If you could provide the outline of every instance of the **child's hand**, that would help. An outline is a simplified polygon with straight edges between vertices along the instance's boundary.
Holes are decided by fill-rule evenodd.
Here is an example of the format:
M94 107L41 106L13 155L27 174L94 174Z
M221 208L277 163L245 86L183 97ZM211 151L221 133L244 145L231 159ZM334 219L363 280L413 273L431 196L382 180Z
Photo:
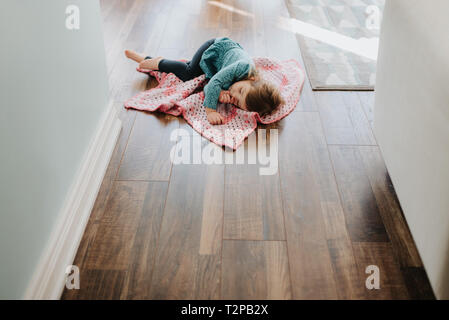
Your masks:
M233 103L233 99L228 91L223 90L223 91L220 92L219 101L219 102L224 103Z
M217 125L222 124L224 123L224 119L219 113L212 109L206 107L207 119L212 125Z

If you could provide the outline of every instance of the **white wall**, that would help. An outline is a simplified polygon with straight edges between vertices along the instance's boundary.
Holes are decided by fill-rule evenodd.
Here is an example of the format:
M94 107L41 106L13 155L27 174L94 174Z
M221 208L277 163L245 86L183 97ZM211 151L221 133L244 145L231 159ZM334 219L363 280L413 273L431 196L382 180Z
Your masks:
M21 298L34 271L78 169L92 139L99 121L107 106L108 93L101 19L98 1L92 0L1 0L0 5L0 71L1 113L0 122L0 298ZM68 4L78 4L81 13L80 30L70 31L65 28L65 9Z
M399 199L436 295L440 298L449 299L449 32L449 0L387 0L384 15L381 35L376 90L375 116L374 129Z

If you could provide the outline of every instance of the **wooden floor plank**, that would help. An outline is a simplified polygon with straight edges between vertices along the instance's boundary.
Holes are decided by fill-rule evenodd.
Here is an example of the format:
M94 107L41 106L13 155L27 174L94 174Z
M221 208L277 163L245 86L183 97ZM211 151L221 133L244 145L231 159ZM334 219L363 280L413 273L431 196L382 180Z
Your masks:
M133 110L126 111L125 109L120 112L120 116L122 123L122 128L112 155L96 200L91 215L91 220L95 221L95 222L100 220L103 214L107 202L109 198L112 187L117 175L122 158L128 142L129 136L133 126L137 112Z
M168 184L164 182L150 182L147 187L142 208L142 212L135 233L134 241L130 255L124 287L121 296L122 299L144 299L148 297L148 293L151 285L151 277L158 243L159 235L168 188Z
M359 151L376 200L383 223L391 241L392 247L396 255L401 266L406 267L421 267L422 263L420 257L413 239L404 216L384 162L379 147L360 146Z
M108 52L112 48L122 28L127 15L132 7L136 5L137 1L136 0L126 1L127 2L114 0L110 1L106 0L101 0L100 5L102 10L103 18L103 24L105 48ZM108 6L108 3L110 3L110 7L107 11L103 11L104 6Z
M79 300L116 300L120 298L126 275L126 271L108 270L93 270L87 269L80 272L80 289L65 290L61 299L66 300L74 299Z
M222 299L239 299L243 300L248 299L291 299L291 287L289 273L286 243L282 241L246 241L224 240L223 245Z
M85 268L103 270L128 270L129 265L132 257L132 251L138 228L142 216L151 213L142 211L150 184L145 182L126 181L117 181L115 185L95 238L88 249ZM156 205L154 209L156 215L158 215L158 208ZM157 200L163 203L164 198ZM151 229L151 226L146 227Z
M322 183L318 173L321 169L329 175L332 171L318 113L314 112L299 112L293 114L286 119L286 123L280 135L279 150L280 173L289 261L292 280L293 299L337 299L338 295L327 240L325 223L321 207L322 201L337 201L337 195L327 192L329 186Z
M136 118L119 171L118 176L118 180L138 180L169 181L171 167L170 152L175 146L174 142L170 140L170 136L179 126L179 122L174 116L158 113L151 114L143 112L139 112Z
M318 105L320 114L322 121L325 134L328 144L357 144L357 140L352 125L351 120L346 111L346 107L342 98L341 93L336 91L328 92L321 91L319 92L313 92Z
M113 34L111 31L106 34L106 60L107 64L112 66L109 75L113 70L114 64L118 61L119 57L123 57L123 44L131 33L138 31L133 28L137 20L142 17L141 12L145 12L145 9L149 7L149 3L145 1L137 0L131 1L131 6L126 8L126 10L120 10L118 14L121 14L121 19L113 19L116 21L120 21L120 24ZM109 35L111 38L107 39Z
M319 108L320 116L321 116L324 130L328 144L336 144L355 145L360 144L358 140L367 140L365 139L358 139L357 133L352 122L351 116L348 112L348 108L343 97L344 93L337 91L320 91L314 93Z
M171 10L167 18L168 20L173 22L176 21L176 23L168 23L164 30L163 37L160 44L160 48L178 48L193 47L192 41L195 37L195 33L189 32L191 24L195 15L191 13L176 8L176 10ZM173 3L171 4L177 6L177 3Z
M360 277L366 280L372 274L371 272L367 273L366 270L368 266L377 266L379 270L380 289L369 289L365 287L365 294L368 299L392 299L396 300L401 299L408 299L409 297L402 275L399 265L396 260L393 252L390 243L376 242L355 242L353 245L359 271Z
M106 293L105 299L109 297L114 299L125 298L129 299L145 297L151 278L151 274L163 212L167 190L167 182L116 182L106 209L105 215L99 223L95 223L87 229L84 237L90 240L83 260L75 260L74 264L80 268L81 273L80 277L83 284L80 289L71 291L66 289L63 298L68 299L82 299L86 297L91 297L96 291L101 299L101 294L97 292L98 281L108 281L101 277L112 273L112 281L115 275L120 275L118 287L108 288L117 292ZM95 228L95 233L92 233L91 228Z
M278 169L278 161L277 157L271 157L270 161L274 162L274 168L270 175L262 175L260 169L268 166L259 162L258 154L264 147L268 155L271 140L270 131L257 129L245 144L240 151L245 153L245 164L241 164L235 163L226 165L226 177L224 211L224 239L231 239L262 240L285 240L284 221ZM250 154L255 156L256 164L248 164ZM272 142L277 143L274 137Z
M387 234L380 214L379 209L363 164L358 148L355 146L329 146L329 149L334 167L340 193L345 214L347 227L352 241L367 242L388 242L389 238Z
M373 127L374 119L374 110L375 92L371 92L365 91L367 92L357 92L357 96L358 95L367 118L371 126L372 127Z
M168 193L164 216L161 228L158 249L148 298L153 299L219 299L220 274L221 234L222 226L223 204L224 170L223 165L174 165ZM218 233L213 238L217 243L204 252L204 244L201 248L202 233L206 233L203 239L208 239L213 232L209 230L202 230L203 225L206 228L212 228ZM202 219L207 219L209 223L202 224ZM206 195L214 195L209 198L205 198Z
M160 0L157 1L141 1L139 15L134 15L134 20L127 20L122 16L122 22L126 20L129 26L120 38L111 49L106 48L109 58L107 63L109 72L109 83L111 94L111 98L118 102L121 102L123 108L123 102L131 97L135 94L145 89L148 76L135 71L137 64L124 56L124 49L130 49L148 55L154 55L159 48L168 20L167 19L171 9L171 2Z
M364 287L364 279L359 275L355 258L353 252L352 244L348 237L328 240L328 246L331 258L333 271L337 289L338 299L354 299L359 300L365 298Z
M301 298L319 298L360 299L364 296L353 253L351 240L346 226L346 222L332 166L318 113L314 112L301 112L286 118L281 132L280 153L280 170L286 220L287 235L292 273L297 274L297 270L305 269L303 277L291 275L300 286L315 286L316 281L320 281L321 291L316 289L306 292L303 287L299 294ZM301 258L293 258L293 254L301 255ZM308 257L310 251L315 253ZM293 261L299 260L296 266ZM313 260L310 266L306 263ZM316 270L319 265L320 271Z
M417 300L435 300L435 296L426 273L423 267L405 267L401 269L403 276L408 292L410 299Z
M355 137L358 145L377 145L377 142L374 136L372 129L364 111L357 92L344 91L346 92L341 92L342 97L346 107L346 111L351 121Z

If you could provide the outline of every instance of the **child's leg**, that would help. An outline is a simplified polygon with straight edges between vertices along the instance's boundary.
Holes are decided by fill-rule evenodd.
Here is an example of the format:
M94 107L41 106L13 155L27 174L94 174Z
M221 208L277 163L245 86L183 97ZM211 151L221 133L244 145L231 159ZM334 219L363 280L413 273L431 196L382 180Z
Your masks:
M159 62L162 58L162 57L153 58L149 56L148 56L144 58L144 56L139 54L134 51L130 50L125 50L125 55L130 59L134 61L139 63L139 67L143 69L156 70L158 70L158 66Z
M139 68L143 69L147 69L156 71L159 70L159 62L164 58L160 57L153 58L149 56L146 56L143 61L139 63Z
M197 51L194 55L191 61L185 63L180 61L164 59L160 60L158 67L160 71L168 73L173 73L179 78L183 81L187 81L199 76L204 73L199 65L202 55L209 47L209 46L213 44L215 39L212 39L205 42Z
M125 50L125 54L128 58L133 60L139 63L143 61L145 58L141 55L135 52L136 51L129 50Z

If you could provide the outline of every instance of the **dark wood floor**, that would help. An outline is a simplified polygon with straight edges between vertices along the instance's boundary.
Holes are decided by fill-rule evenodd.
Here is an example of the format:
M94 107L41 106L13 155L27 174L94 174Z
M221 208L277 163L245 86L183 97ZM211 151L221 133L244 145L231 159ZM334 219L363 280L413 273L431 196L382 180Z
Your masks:
M135 65L123 57L123 49L129 48L149 54L177 58L190 57L201 43L212 37L228 36L238 41L254 56L269 56L281 59L301 58L295 35L277 26L279 17L290 17L284 0L232 0L226 1L168 0L108 0L101 2L102 6L111 96L122 113L123 129L108 168L74 263L81 269L81 290L64 291L62 299L421 299L434 298L429 283L400 207L372 130L374 94L369 92L313 92L307 80L301 100L294 112L278 123L263 127L279 129L279 170L274 176L259 176L257 165L172 165L168 156L173 143L169 139L174 128L189 128L183 119L161 114L152 114L122 109L125 100L154 83L135 71ZM366 290L367 265L377 265L380 269L380 290Z

